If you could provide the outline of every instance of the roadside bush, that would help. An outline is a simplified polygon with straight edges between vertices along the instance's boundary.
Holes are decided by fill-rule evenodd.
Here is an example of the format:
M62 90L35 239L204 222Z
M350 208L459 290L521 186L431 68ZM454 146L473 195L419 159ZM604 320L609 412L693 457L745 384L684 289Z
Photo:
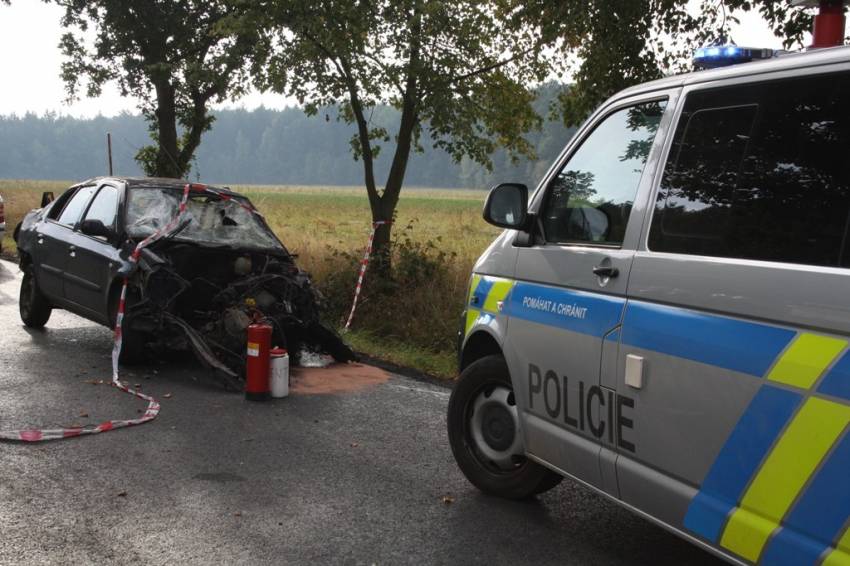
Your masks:
M371 336L403 342L435 353L454 352L458 320L462 309L471 265L458 260L457 253L446 251L441 236L423 241L412 238L417 223L415 219L401 230L397 230L390 247L391 260L389 269L383 273L370 264L361 293L352 328L368 332ZM329 322L344 325L352 303L363 250L348 251L328 248L322 265L313 265L313 275L317 286L325 300L325 312Z

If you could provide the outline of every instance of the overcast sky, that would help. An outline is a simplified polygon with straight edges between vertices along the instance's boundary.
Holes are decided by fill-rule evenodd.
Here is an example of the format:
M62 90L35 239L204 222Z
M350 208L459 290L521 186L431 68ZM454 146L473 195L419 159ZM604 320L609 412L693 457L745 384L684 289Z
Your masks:
M106 86L102 95L96 99L82 99L70 105L66 105L64 86L59 76L62 57L58 45L62 30L59 22L62 12L60 7L35 0L13 0L11 7L0 5L0 78L0 115L53 112L81 117L90 117L99 114L110 116L126 111L137 112L133 99L122 98L114 85ZM741 24L734 27L732 36L738 45L781 48L781 41L775 37L756 13L741 15ZM255 93L224 106L253 108L261 104L273 108L281 108L287 105L287 99L280 95Z

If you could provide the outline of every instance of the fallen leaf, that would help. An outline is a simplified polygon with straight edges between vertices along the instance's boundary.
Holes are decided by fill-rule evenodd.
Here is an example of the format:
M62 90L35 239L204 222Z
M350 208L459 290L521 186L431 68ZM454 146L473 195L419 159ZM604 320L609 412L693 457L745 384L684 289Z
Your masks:
M241 512L236 512L235 511L234 516L239 517L243 516Z
M442 502L447 505L454 503L455 499L453 496L449 495L444 495L442 498Z
M88 418L89 416L89 414L84 412L82 413L80 413L79 417L82 418Z

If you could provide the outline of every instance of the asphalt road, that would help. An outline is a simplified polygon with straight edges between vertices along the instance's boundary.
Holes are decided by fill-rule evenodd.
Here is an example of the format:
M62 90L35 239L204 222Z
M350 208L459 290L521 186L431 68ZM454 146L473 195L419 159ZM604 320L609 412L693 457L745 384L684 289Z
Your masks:
M123 377L162 401L161 415L152 423L99 435L34 445L0 443L0 563L203 564L717 564L708 554L570 481L532 501L512 502L484 496L467 483L455 465L446 439L444 414L450 391L440 386L393 375L355 391L322 392L322 387L307 387L287 399L262 404L246 402L241 395L222 392L192 360L165 363L158 361L124 371ZM89 383L109 379L110 332L73 315L56 310L44 332L25 330L16 313L20 275L15 264L1 261L0 274L0 429L97 423L104 420L135 417L145 404L108 386ZM374 375L377 369L352 369Z

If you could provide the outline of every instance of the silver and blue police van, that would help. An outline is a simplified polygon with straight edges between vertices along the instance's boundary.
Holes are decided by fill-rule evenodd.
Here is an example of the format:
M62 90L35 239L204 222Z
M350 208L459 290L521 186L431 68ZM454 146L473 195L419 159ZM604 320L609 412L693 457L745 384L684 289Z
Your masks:
M458 465L470 481L484 492L519 499L546 491L568 476L733 563L850 565L850 47L836 47L667 78L625 90L604 103L578 131L534 192L517 183L494 187L485 204L484 219L505 229L475 264L460 332L460 377L449 401L448 436Z

